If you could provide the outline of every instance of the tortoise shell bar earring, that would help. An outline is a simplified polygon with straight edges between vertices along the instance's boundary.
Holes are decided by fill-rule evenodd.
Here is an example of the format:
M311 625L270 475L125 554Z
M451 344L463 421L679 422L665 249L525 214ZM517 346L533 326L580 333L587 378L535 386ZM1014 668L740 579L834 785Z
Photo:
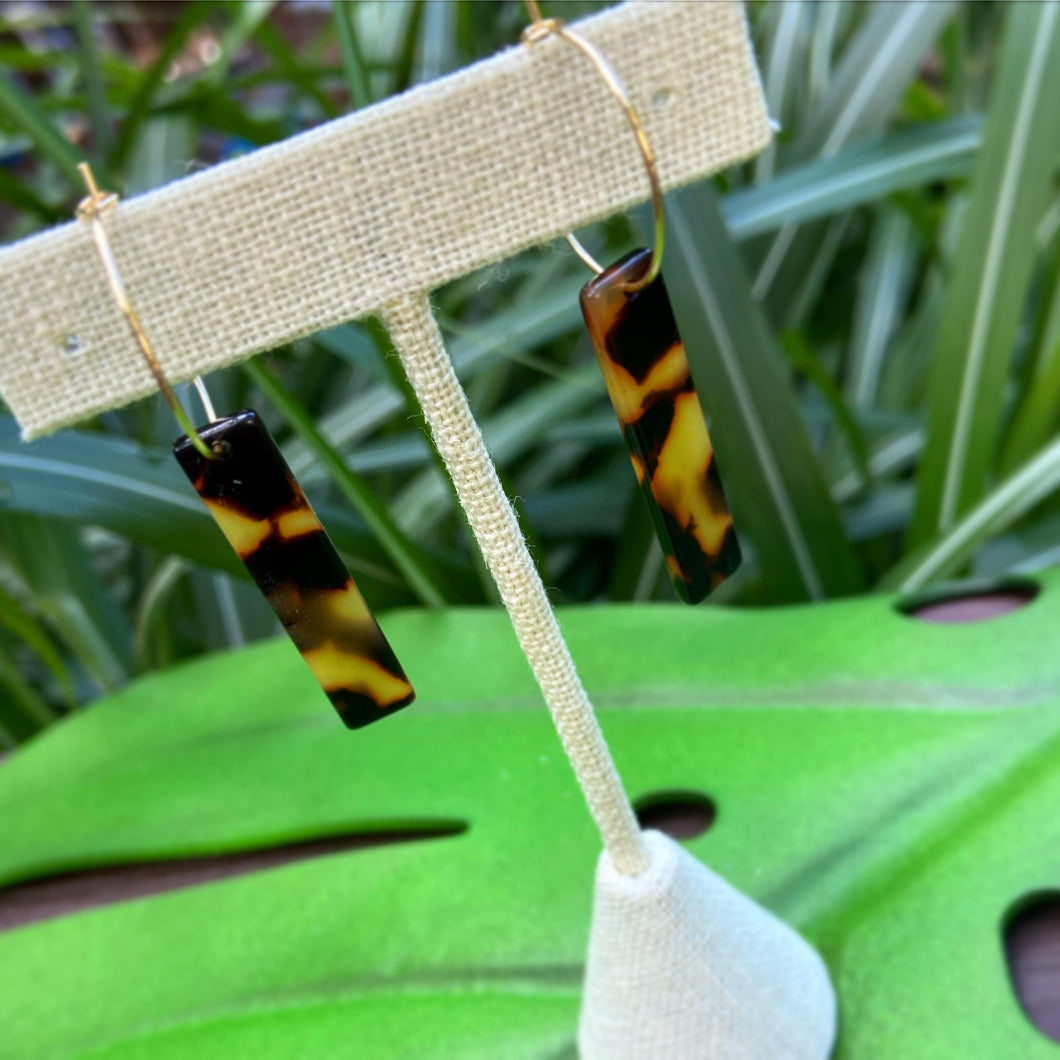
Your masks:
M642 124L621 83L600 52L588 41L566 28L560 19L542 19L536 0L524 0L532 18L522 37L530 45L550 35L561 37L588 58L621 107L636 138L650 180L654 222L654 249L638 249L605 270L572 235L566 236L574 251L598 275L581 289L582 312L641 485L678 595L687 603L698 603L730 576L741 563L741 553L712 446L671 305L660 274L665 230L661 185L653 152Z
M272 437L256 412L248 409L212 423L196 432L216 455L207 460L185 435L172 446L175 456L230 544L239 556L345 724L350 728L360 728L412 702L414 690L364 599L354 583Z
M173 445L175 457L286 630L347 727L360 728L413 702L414 690L377 623L259 415L250 409L218 420L200 379L195 380L211 423L195 430L164 376L156 356L123 286L102 221L103 212L117 204L117 196L99 191L87 165L80 167L91 194L78 206L78 216L88 221L109 285L162 392L185 432Z
M698 603L731 575L740 564L741 554L706 424L692 381L688 362L661 274L640 289L628 289L650 269L651 251L643 249L632 252L585 285L581 293L581 307L613 406L617 414L677 592L688 603Z

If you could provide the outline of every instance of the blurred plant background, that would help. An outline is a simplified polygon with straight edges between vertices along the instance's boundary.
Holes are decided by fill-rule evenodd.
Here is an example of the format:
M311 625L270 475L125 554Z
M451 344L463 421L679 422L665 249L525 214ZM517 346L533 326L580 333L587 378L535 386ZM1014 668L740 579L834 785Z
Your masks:
M1060 559L1060 442L1055 437L1060 389L1059 11L1057 4L770 2L747 9L771 110L782 128L772 149L746 165L668 197L667 277L749 562L714 599L727 606L812 601L881 589L912 591L944 577L1033 571ZM82 190L75 165L89 158L102 185L135 195L448 73L515 43L527 16L520 2L433 2L255 3L5 3L0 6L0 233L9 242L69 218ZM9 413L0 414L0 745L12 745L138 673L275 633L275 622L167 451L177 430L167 409L154 399L25 446ZM556 603L675 600L581 321L576 294L588 275L563 244L530 253L438 292L436 301L457 367ZM207 380L219 410L257 406L269 421L374 607L494 602L493 592L383 331L371 320L334 329ZM644 237L644 216L631 216L582 234L598 256L611 261ZM607 4L552 4L569 21Z

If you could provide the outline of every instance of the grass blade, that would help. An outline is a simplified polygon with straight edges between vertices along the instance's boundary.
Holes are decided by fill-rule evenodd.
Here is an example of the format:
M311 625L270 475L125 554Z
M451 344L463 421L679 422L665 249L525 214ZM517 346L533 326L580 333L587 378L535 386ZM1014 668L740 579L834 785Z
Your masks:
M23 742L55 720L56 716L33 686L25 679L0 645L0 731L7 735L10 743Z
M916 545L948 528L982 496L995 453L1005 386L1036 254L1035 233L1047 207L1055 173L1057 147L1055 105L1060 96L1060 63L1053 61L1060 50L1060 4L1017 4L1006 7L1007 23L999 71L972 183L971 196L939 336L933 351L929 385L928 444L918 481L917 503L909 538Z
M340 117L342 111L318 84L316 71L301 68L293 51L281 33L268 20L261 20L254 29L253 39L271 58L276 71L288 85L295 86L302 94L315 102L324 120Z
M896 104L917 70L924 54L934 42L952 13L954 4L948 0L936 3L929 0L901 0L874 4L840 59L827 91L793 142L787 161L803 160L815 156L831 157L846 143L878 131L892 115Z
M372 102L372 97L370 76L360 45L355 19L356 4L340 0L331 5L332 16L334 20L342 58L342 63L350 98L350 112L365 106Z
M1001 461L1001 473L1008 473L1027 459L1043 445L1056 430L1060 412L1057 406L1057 396L1060 392L1060 242L1046 281L1042 312L1023 398L1013 419Z
M83 155L61 133L41 110L29 95L25 93L5 71L0 70L0 111L31 140L41 157L52 162L70 182L72 186L80 190L84 186L77 167L84 160ZM100 182L104 181L104 174L99 173Z
M913 225L905 214L885 204L878 212L865 264L861 274L855 313L854 330L846 366L846 399L854 406L869 407L875 404L884 361L892 337L904 316L916 264L917 248Z
M533 447L556 423L573 416L590 404L600 400L603 390L596 364L580 368L562 381L545 383L507 405L502 411L482 423L483 438L494 461L503 470ZM425 472L412 480L395 501L394 507L403 526L429 526L444 512L446 503L453 495L447 474Z
M823 97L831 77L832 56L841 18L844 12L844 5L840 1L815 5L814 24L811 40L808 76L808 95L811 103L815 103Z
M773 8L776 24L764 65L764 88L769 114L783 126L794 116L798 83L805 65L805 55L807 43L805 28L807 5L800 0L793 0ZM773 176L777 147L775 138L755 161L754 178L756 184L762 184Z
M139 138L142 125L149 115L156 95L163 84L166 73L194 30L209 17L212 5L206 0L194 0L182 9L178 18L170 31L158 56L142 75L138 87L129 104L117 135L109 161L114 170L123 170Z
M978 547L1013 524L1029 511L1060 488L1060 440L1057 440L985 496L939 537L909 555L888 573L879 588L888 590L909 591L958 572L971 558Z
M855 592L862 586L857 562L825 484L782 366L784 361L754 300L737 250L730 238L710 188L702 184L667 197L667 242L669 257L666 278L699 393L712 423L712 436L739 529L750 537L764 575L778 599L820 598Z
M0 481L11 495L5 498L5 511L56 517L105 528L152 549L181 556L210 568L246 577L246 572L168 452L82 431L65 430L27 445L19 442L18 429L11 417L0 417ZM349 514L318 504L317 508L343 558L362 586L392 602L407 602L407 598L395 591L402 583L379 548Z
M411 86L416 68L416 60L421 44L420 38L425 6L424 0L406 0L404 7L404 22L401 32L400 45L394 56L393 77L390 94L395 95L406 90Z
M0 586L0 625L5 627L36 654L55 678L68 702L72 703L74 698L73 686L69 673L60 653L45 630L6 589Z
M722 199L722 210L733 238L743 240L793 224L819 219L902 190L964 175L970 171L981 141L981 119L977 114L962 118L920 126L881 138L854 143L831 157L790 168L765 185L736 191Z
M223 85L229 70L244 44L251 38L258 28L270 15L278 0L244 0L227 8L231 16L220 37L220 58L207 68L202 79L203 83L217 88Z
M781 345L792 365L813 385L823 398L848 446L850 453L865 483L870 477L868 448L863 434L837 384L813 351L802 332L792 331L781 337Z
M577 296L585 278L579 276L550 287L525 305L521 298L512 306L493 315L487 324L463 328L444 316L440 321L443 332L455 333L448 346L455 369L465 386L481 372L502 358L521 359L527 351L561 336L579 325L581 318ZM342 449L375 431L405 408L405 398L401 391L391 383L370 387L319 420L319 430L332 446ZM298 477L312 482L317 474L312 454L296 438L288 448L292 469Z
M165 558L148 581L140 598L134 623L134 653L139 670L150 670L157 662L152 656L151 638L160 620L164 607L181 578L190 571L189 563L179 557L171 556ZM158 665L165 665L169 660L167 656L157 660Z
M111 132L104 87L96 45L93 23L93 12L91 0L74 0L73 11L81 73L87 97L94 152L98 159L105 160L109 154L111 143Z
M124 684L132 667L132 647L131 632L112 594L96 571L76 529L53 520L5 512L2 518L2 547L4 556L32 592L35 607L101 690L110 691Z
M47 226L68 218L69 214L67 210L53 206L40 197L32 188L21 181L7 169L0 164L0 199L18 211L31 214Z
M949 1L905 0L874 5L840 59L826 93L783 158L787 164L816 157L831 158L848 142L878 133L892 116L896 104L915 74L927 49L932 45L954 8ZM784 327L793 325L791 297L807 267L806 260L813 252L820 237L812 228L802 229L794 223L785 224L765 249L753 280L754 297L768 302L770 317Z

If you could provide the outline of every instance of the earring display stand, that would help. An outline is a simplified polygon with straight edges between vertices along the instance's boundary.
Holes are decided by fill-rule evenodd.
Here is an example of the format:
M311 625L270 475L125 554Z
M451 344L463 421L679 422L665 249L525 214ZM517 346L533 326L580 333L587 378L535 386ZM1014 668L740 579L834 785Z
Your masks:
M560 40L512 48L460 73L126 203L107 222L114 254L171 382L186 380L330 326L370 314L380 316L388 328L606 846L597 880L580 1043L584 1060L721 1056L742 1060L825 1059L836 1025L834 997L820 958L797 935L658 833L641 833L542 584L430 311L429 292L461 276L639 203L649 191L623 116L584 59ZM737 2L660 2L624 4L577 24L577 31L601 50L624 83L656 153L661 186L668 190L754 156L768 145L771 131L742 8ZM28 439L145 396L156 388L148 367L130 350L127 325L109 296L85 230L68 224L0 251L0 305L7 325L0 339L0 389Z
M426 296L408 298L389 307L383 317L455 487L459 499L554 720L567 756L574 766L592 814L612 860L620 872L633 876L647 869L649 861L640 830L518 524L517 516L506 496L444 346Z
M171 383L187 379L367 313L384 317L422 405L617 870L634 875L648 865L639 830L531 558L434 323L425 293L474 270L643 201L649 189L625 120L582 57L559 39L514 48L437 82L125 203L106 221L113 252ZM769 143L771 131L742 7L737 3L627 3L579 23L576 30L601 50L625 85L656 153L661 186L670 189L755 155ZM147 365L130 353L127 324L109 296L90 241L74 222L0 251L0 304L8 326L0 337L0 389L28 439L150 394L157 385Z
M378 313L402 296L419 294L645 200L649 188L624 116L587 62L562 40L550 39L531 47L520 45L438 81L125 202L108 220L108 232L127 287L173 384L343 322ZM736 3L653 2L622 5L579 23L576 29L601 49L625 84L655 149L662 186L673 188L755 155L767 146L771 133L742 8ZM156 383L141 359L129 356L128 326L112 302L84 227L71 222L0 251L0 303L6 324L0 337L0 389L28 439L151 394Z

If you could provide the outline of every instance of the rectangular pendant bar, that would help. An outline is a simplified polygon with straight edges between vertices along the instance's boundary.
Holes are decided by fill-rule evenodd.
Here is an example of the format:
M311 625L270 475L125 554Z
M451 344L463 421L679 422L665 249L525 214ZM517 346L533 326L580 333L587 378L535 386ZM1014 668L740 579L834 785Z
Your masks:
M263 422L255 411L245 410L200 429L200 438L219 455L207 461L184 436L173 444L174 455L267 600L347 727L360 728L412 702L413 688L363 598Z
M661 276L639 291L629 292L623 288L643 276L650 263L651 251L637 249L586 284L581 293L581 307L610 397L623 430L637 476L646 497L678 596L689 603L698 603L737 570L742 556L703 414L693 385L686 354Z

